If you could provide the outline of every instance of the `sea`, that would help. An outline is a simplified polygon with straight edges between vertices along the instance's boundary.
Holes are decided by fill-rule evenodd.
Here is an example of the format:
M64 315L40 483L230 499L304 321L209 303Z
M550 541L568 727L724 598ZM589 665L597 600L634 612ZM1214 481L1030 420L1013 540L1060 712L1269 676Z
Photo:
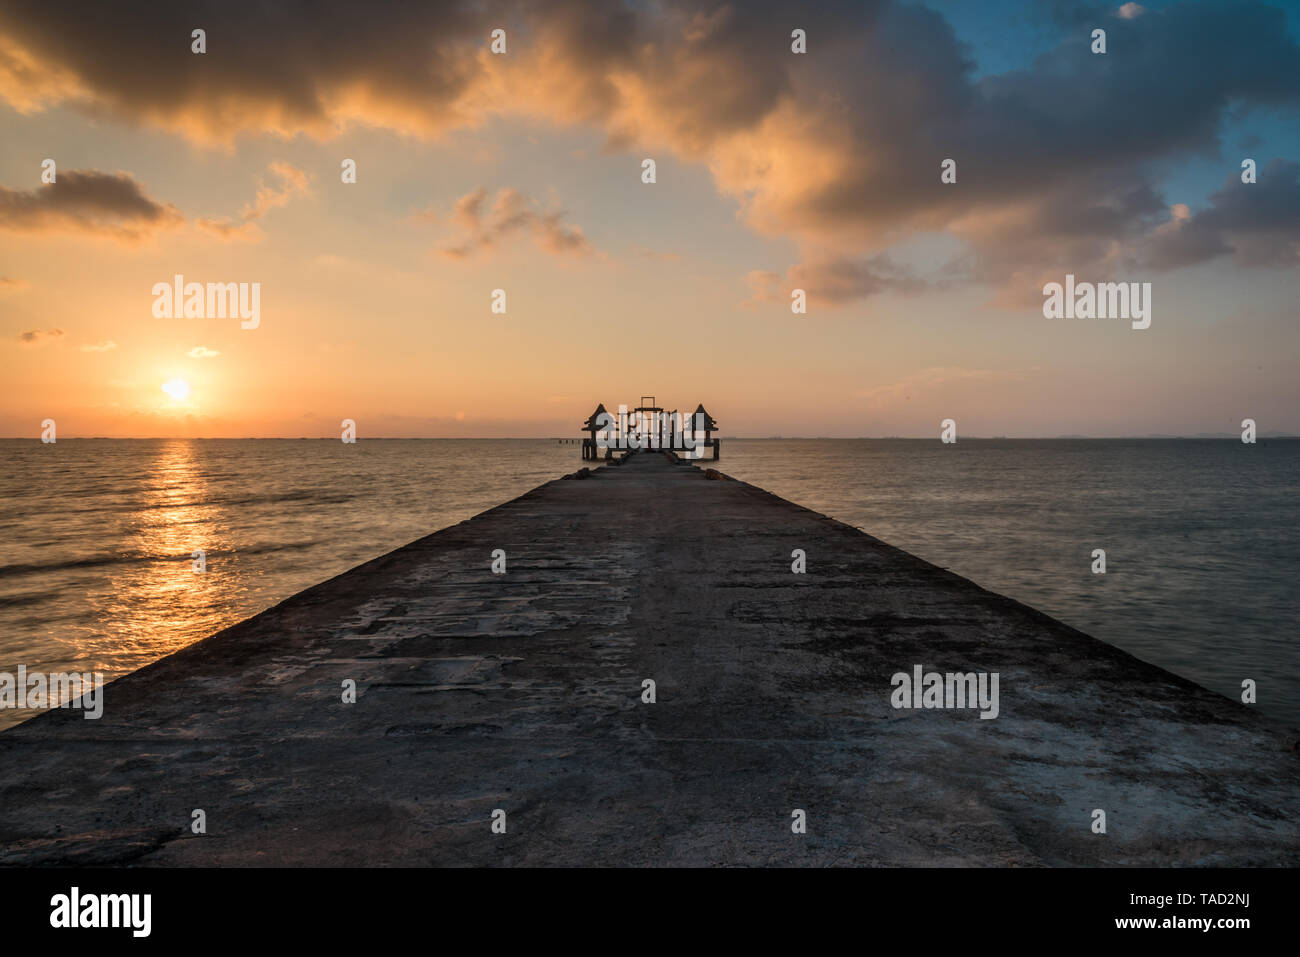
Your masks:
M840 520L1224 695L1240 700L1244 680L1255 682L1258 710L1280 725L1300 726L1300 440L1139 439L979 440L726 439L717 466L728 474ZM109 681L274 605L298 591L445 526L455 524L581 466L579 444L559 439L483 440L216 440L0 439L0 672L103 672ZM0 710L0 729L32 716L28 710ZM1096 549L1105 551L1105 574L1094 573ZM193 572L199 549L206 572Z

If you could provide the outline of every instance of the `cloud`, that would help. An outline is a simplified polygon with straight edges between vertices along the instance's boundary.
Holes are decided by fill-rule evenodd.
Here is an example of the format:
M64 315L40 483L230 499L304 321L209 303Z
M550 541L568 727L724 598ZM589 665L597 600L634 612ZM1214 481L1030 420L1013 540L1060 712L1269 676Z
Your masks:
M216 357L220 355L219 351L209 349L203 346L196 346L187 353L187 357L199 359Z
M465 228L476 230L481 227L481 207L487 195L487 188L479 187L473 191L459 198L453 205L451 216L452 221Z
M1244 184L1237 173L1228 174L1222 188L1209 197L1209 207L1193 215L1183 203L1173 206L1170 220L1153 231L1143 250L1145 261L1156 268L1173 268L1198 263L1231 252L1239 264L1261 266L1295 266L1300 263L1300 163L1275 159L1260 169L1255 184Z
M63 336L64 332L58 328L46 330L31 330L20 333L18 339L23 345L37 347L45 345Z
M264 233L255 222L237 222L227 219L198 218L195 225L201 230L220 239L230 241L258 242L264 237Z
M277 161L270 164L270 171L282 182L279 187L270 187L262 183L253 202L246 207L243 214L245 219L258 219L271 209L286 206L294 195L308 192L308 177L306 173L285 162Z
M858 261L842 258L796 264L783 277L771 271L752 271L746 278L752 290L752 296L741 304L746 305L761 302L790 304L793 289L804 289L810 305L836 306L884 292L915 293L928 288L929 284L917 278L907 269L895 263L884 253Z
M61 232L112 238L127 243L137 242L160 230L179 224L183 218L173 206L160 204L147 197L139 183L124 171L111 174L96 171L65 170L58 173L56 182L25 191L0 187L0 229L23 233Z
M946 277L990 283L1004 302L1041 289L1040 275L1101 270L1140 260L1144 241L1167 214L1168 206L1151 177L1154 164L1167 157L1215 151L1219 125L1234 98L1253 103L1300 102L1300 55L1277 10L1245 4L1165 11L1111 27L1111 41L1142 47L1141 58L1093 57L1085 45L1069 41L1025 70L972 82L947 28L921 10L883 9L858 67L833 52L814 67L847 104L842 112L781 105L757 133L720 146L712 165L720 184L741 199L744 219L762 232L795 236L808 260L830 248L874 251L921 232L946 232L966 241L965 268ZM957 184L940 184L939 163L950 156L957 161ZM1259 62L1226 51L1259 49Z
M505 188L498 191L490 209L483 208L487 198L487 189L481 187L455 201L450 219L468 234L460 243L441 249L442 254L453 259L466 259L479 252L495 248L499 242L515 234L527 233L537 247L549 253L587 255L594 252L580 227L562 223L563 211L543 212L538 203L513 188Z
M968 244L960 275L1014 299L1044 272L1086 272L1126 262L1163 262L1251 247L1251 223L1209 238L1193 235L1182 253L1165 228L1172 203L1160 191L1160 171L1189 156L1215 156L1229 111L1300 105L1300 49L1281 9L1254 0L1185 3L1148 11L1127 3L1106 20L1111 55L1091 55L1087 29L1105 9L1087 4L1059 4L1062 41L1023 69L980 77L946 18L922 5L882 0L807 5L680 0L651 4L597 0L492 0L421 4L375 0L360 18L351 4L290 0L272 5L226 5L207 8L208 55L189 54L190 15L172 4L139 4L127 30L115 10L92 0L57 4L10 0L0 14L0 95L23 111L57 104L172 130L200 143L230 143L242 133L333 137L352 127L377 127L426 138L508 117L596 127L610 148L678 157L707 166L719 191L736 200L742 222L761 234L792 238L802 263L839 283L826 301L845 302L879 291L869 272L829 263L866 261L903 239L930 232L950 232ZM486 195L469 194L452 215L471 235L444 251L453 258L471 256L510 232L526 228L543 248L581 250L587 241L557 221L520 226L485 209ZM810 41L809 54L791 55L784 27L795 12ZM495 57L486 50L489 30L505 23L510 53ZM246 223L226 221L212 230L249 239ZM957 184L940 183L939 163L957 160Z
M80 347L80 351L88 353L93 353L110 351L117 348L117 344L111 340L107 340L97 344L84 344Z
M72 1L67 22L51 16L39 3L14 0L0 10L0 36L8 37L0 57L0 92L15 105L29 110L56 103L178 132L196 141L230 143L241 132L330 137L350 122L424 134L475 121L463 99L487 71L477 54L485 52L489 30L506 9L493 3L480 10L474 3L416 4L377 0L364 17L346 3L291 0L273 5L207 4L202 11L209 52L198 56L189 51L194 12L170 3L135 0L110 11L94 0Z
M195 224L202 230L223 239L253 242L260 241L264 234L257 222L270 210L286 206L295 196L309 193L309 179L306 173L285 162L276 161L270 164L270 171L278 181L278 185L267 185L264 180L260 183L254 200L245 205L238 220L201 218Z
M27 288L29 284L26 280L4 277L0 277L0 292L6 292L19 291Z

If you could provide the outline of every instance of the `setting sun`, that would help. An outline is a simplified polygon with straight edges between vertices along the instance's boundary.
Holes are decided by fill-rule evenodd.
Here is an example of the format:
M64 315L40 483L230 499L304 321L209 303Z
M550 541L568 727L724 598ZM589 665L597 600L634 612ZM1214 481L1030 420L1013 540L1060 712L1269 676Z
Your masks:
M187 398L190 392L190 386L185 380L179 379L172 379L162 384L161 388L169 397L175 401L182 401Z

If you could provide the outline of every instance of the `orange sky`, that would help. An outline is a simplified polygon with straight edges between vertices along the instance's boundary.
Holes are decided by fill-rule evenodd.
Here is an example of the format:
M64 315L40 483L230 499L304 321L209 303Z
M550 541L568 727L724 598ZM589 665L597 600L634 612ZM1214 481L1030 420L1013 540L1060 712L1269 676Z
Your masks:
M1098 61L1065 25L1051 35L1056 61L1000 78L962 59L962 36L939 14L897 4L768 20L709 3L645 11L569 2L540 17L511 4L352 19L331 7L284 34L242 12L208 24L207 53L190 52L190 23L167 13L130 32L94 11L56 23L39 9L0 15L0 294L0 435L33 437L53 417L62 436L334 436L349 417L361 436L571 436L591 410L653 394L671 409L706 404L726 435L937 435L942 418L957 418L962 434L1015 436L1233 433L1247 416L1264 432L1300 432L1296 260L1300 246L1294 137L1278 141L1267 107L1300 99L1267 60L1297 51L1265 6L1216 24L1169 7L1137 17L1106 14L1112 37L1142 38L1145 59ZM1153 325L1141 333L1116 320L1045 320L1041 287L1069 272L1093 281L1151 281ZM260 283L260 321L155 316L153 286L178 274L194 282ZM1059 95L1056 85L1114 111L1114 149L1054 140L1034 97ZM1194 50L1159 38L1191 23L1207 43L1228 24L1259 45L1260 66L1200 63ZM1203 94L1173 126L1154 84L1157 72L1208 71ZM1239 183L1240 142L1258 155L1259 183ZM809 53L792 54L786 20L809 29ZM490 53L489 29L507 24L508 52ZM940 183L940 160L957 156L958 183ZM790 290L807 289L809 313L791 314ZM1229 117L1215 92L1221 86L1245 106ZM490 311L494 289L506 290L506 314ZM43 159L56 161L56 183L41 182ZM356 160L356 183L341 182L343 160ZM656 160L657 182L642 182L643 159ZM1140 150L1123 133L1126 124L1148 137ZM162 390L176 379L189 386L183 399Z

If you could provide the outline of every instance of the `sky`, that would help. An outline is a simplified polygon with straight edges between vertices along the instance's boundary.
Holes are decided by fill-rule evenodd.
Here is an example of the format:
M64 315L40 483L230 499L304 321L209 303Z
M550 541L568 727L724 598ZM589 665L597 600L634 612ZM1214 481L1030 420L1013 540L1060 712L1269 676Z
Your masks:
M1300 2L866 2L809 4L684 2L257 3L0 3L0 437L38 437L47 418L63 437L335 437L350 418L359 437L573 436L592 410L654 395L667 409L706 406L726 436L937 436L946 418L965 436L1234 434L1252 417L1261 434L1300 433ZM1150 327L1115 318L1045 318L1045 285L1081 282L1150 284ZM258 284L257 327L231 316L168 314L155 289L184 282ZM1255 161L1255 183L1242 182L1244 159Z

